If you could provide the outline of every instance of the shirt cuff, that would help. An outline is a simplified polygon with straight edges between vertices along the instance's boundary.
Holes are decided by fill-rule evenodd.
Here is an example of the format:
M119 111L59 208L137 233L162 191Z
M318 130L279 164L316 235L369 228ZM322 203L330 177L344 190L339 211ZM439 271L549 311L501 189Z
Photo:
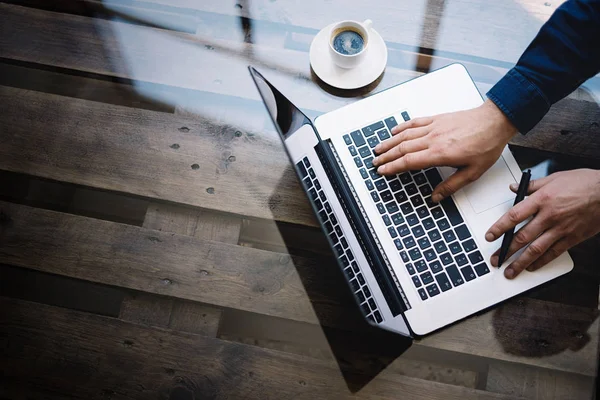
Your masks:
M499 81L488 91L487 96L506 116L521 133L525 134L531 130L544 116L548 112L551 105L546 97L537 86L530 82L515 66Z

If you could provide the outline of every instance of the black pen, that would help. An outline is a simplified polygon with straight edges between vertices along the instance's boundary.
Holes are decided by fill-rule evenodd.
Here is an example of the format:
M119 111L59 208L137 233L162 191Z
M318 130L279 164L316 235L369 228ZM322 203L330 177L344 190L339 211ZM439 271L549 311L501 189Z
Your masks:
M531 176L531 172L532 171L528 170L522 175L517 192L516 198L514 202L513 207L523 200L527 193ZM514 227L509 230L510 231L505 232L502 243L499 255L498 264L498 268L500 268L505 259L514 235Z

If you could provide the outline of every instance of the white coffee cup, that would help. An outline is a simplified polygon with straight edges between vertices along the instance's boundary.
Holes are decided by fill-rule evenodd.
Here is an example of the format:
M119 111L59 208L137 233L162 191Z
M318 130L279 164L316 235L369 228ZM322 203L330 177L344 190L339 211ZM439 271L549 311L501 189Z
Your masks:
M348 69L353 68L360 64L365 58L368 52L371 27L373 22L368 19L361 23L352 20L342 21L333 26L330 33L329 46L332 59L339 67ZM362 40L362 48L357 46L361 40L353 40L359 38L355 35L359 35ZM340 39L345 36L346 40ZM337 37L342 34L343 36Z

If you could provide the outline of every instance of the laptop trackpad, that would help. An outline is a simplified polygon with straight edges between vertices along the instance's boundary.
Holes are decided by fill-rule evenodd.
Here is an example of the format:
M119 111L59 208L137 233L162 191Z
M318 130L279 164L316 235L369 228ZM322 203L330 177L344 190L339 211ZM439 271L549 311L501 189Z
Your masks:
M500 157L495 164L476 181L470 184L464 188L464 192L468 199L475 213L481 213L505 202L510 200L514 200L515 194L509 189L509 185L516 182L503 157Z

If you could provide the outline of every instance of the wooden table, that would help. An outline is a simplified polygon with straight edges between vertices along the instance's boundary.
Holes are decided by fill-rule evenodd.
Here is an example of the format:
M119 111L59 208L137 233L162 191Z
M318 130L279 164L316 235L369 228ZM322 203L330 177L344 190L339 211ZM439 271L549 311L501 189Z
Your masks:
M0 2L0 398L201 399L589 399L594 393L598 348L599 239L595 238L571 250L576 266L571 274L416 342L365 327L344 287L335 264L247 72L246 66L253 63L312 117L452 62L465 63L483 94L513 65L544 21L561 2L537 0L409 0L402 1L174 0L17 0ZM596 77L556 106L532 134L515 139L511 147L522 167L533 166L537 175L580 166L600 167L600 78ZM389 60L385 74L368 89L340 93L317 80L307 63L310 41L319 29L337 19L370 17L388 44Z

